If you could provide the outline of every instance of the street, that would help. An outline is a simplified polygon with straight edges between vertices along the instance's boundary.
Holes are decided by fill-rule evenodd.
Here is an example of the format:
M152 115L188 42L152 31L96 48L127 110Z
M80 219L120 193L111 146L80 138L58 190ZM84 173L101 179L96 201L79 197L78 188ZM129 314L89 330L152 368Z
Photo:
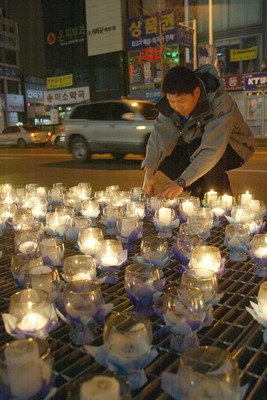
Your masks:
M9 183L18 186L22 186L28 183L37 183L43 186L50 186L56 182L64 182L68 187L73 186L80 182L90 182L94 191L103 189L107 186L111 185L118 184L122 190L130 190L131 187L142 185L143 171L139 169L142 157L134 155L129 155L122 160L116 160L110 154L100 155L93 155L91 160L87 163L76 163L68 153L63 149L50 146L43 148L28 148L24 149L12 148L0 148L0 161L1 173L0 184L5 183ZM266 183L267 171L267 147L259 147L250 161L237 170L231 171L229 174L233 190L236 197L247 190L252 193L255 199L264 200L267 205L267 187ZM169 180L161 173L157 173L156 192Z

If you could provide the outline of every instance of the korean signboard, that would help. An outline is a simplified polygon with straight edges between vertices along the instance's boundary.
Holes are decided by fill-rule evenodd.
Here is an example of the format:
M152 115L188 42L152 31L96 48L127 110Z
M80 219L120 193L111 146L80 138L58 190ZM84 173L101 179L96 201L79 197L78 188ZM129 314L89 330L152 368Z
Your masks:
M21 74L21 72L19 68L9 67L2 65L0 65L0 77L4 77L6 78L10 77L11 78L20 78Z
M18 43L17 39L15 35L4 31L0 31L0 47L1 47L12 50L17 50L18 48Z
M77 87L79 88L74 88L68 89L48 91L44 92L44 103L47 105L59 105L72 104L79 103L85 100L89 100L90 96L89 87Z
M125 0L86 0L86 9L87 31L88 56L90 56L124 50L123 42L122 25L122 20L125 7Z
M4 94L6 95L2 95L2 97L3 111L16 112L23 112L24 110L24 97L23 95L13 94Z
M73 76L72 74L68 74L68 75L53 77L48 77L47 80L47 89L52 89L57 88L68 87L73 85Z
M246 49L230 49L230 60L231 62L235 62L249 60L256 59L257 57L257 51L258 47L256 46L251 47Z
M260 72L262 73L249 74L245 74L244 77L244 82L245 90L252 90L263 89L267 89L267 72Z
M26 102L35 103L43 103L44 97L44 91L46 90L46 86L45 85L41 85L29 83L25 83L25 92Z
M162 95L161 90L159 89L153 89L151 90L140 90L130 91L130 93L129 98L132 99L145 100L153 102L157 102L161 99Z
M128 51L143 49L149 47L155 47L160 45L161 41L165 44L167 43L170 44L177 42L177 31L176 12L173 10L165 10L160 13L156 13L149 15L145 15L141 17L136 17L128 20Z
M85 24L81 24L83 25L63 27L59 29L52 30L48 32L46 38L48 47L49 46L66 46L76 44L74 43L84 42L86 38L86 28Z
M221 77L224 83L225 89L229 91L236 90L243 90L244 86L244 80L243 75L233 75L229 76Z

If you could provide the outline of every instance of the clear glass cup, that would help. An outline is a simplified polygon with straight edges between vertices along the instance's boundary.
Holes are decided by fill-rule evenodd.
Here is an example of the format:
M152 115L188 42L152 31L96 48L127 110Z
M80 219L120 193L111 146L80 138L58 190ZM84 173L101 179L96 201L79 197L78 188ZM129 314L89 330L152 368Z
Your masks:
M198 246L202 246L203 244L203 239L202 237L195 234L180 233L177 239L176 244L178 249L182 254L184 256L189 259L190 259L193 249Z
M120 261L123 251L122 244L119 240L107 239L106 240L102 240L97 242L96 244L95 251L95 258L97 263L102 266L112 266L117 265L121 262Z
M59 275L57 270L45 265L41 265L39 266L31 266L26 269L24 277L24 288L40 289L46 292L51 296L53 292L55 292L58 286L59 282Z
M196 211L200 206L200 199L194 196L190 196L185 198L180 198L179 205L179 209L183 212L190 216L196 212Z
M218 292L218 279L216 273L213 271L205 269L199 269L197 275L194 270L185 270L182 275L181 281L181 285L192 288L196 287L202 291L204 300L206 304L212 301L216 296Z
M52 306L49 294L43 290L37 289L24 289L21 291L16 293L10 297L9 313L14 319L14 327L24 332L34 332L44 328L48 323L51 317L52 311Z
M252 239L250 243L250 248L253 253L253 255L257 258L261 259L267 257L267 234L265 233L261 234L256 234Z
M141 242L140 253L146 262L157 261L162 261L167 257L168 253L168 244L167 239L155 236L144 236Z
M75 212L74 207L65 205L61 206L57 206L55 209L55 213L63 213L59 215L66 214L64 215L71 217L69 218L73 218L75 214Z
M219 248L212 246L197 246L192 250L190 264L191 262L191 266L195 271L197 275L198 273L198 269L207 269L216 272L220 269L221 263L221 254Z
M78 244L82 253L93 256L95 253L95 249L97 242L104 239L103 231L100 228L91 227L87 228L81 229L78 235Z
M89 218L96 218L99 214L100 213L99 204L97 200L89 200L85 201L82 201L81 206L81 214Z
M89 255L76 255L72 256L64 258L63 269L64 279L68 282L79 280L91 280L96 277L96 266L95 259Z
M248 224L254 221L255 219L255 213L251 211L250 210L247 206L241 205L243 206L238 205L234 205L236 206L233 206L231 212L231 217L237 222L235 223L244 224Z
M138 219L136 215L132 215L134 216L127 216L119 218L116 225L120 236L124 238L128 238L135 228L137 228L138 224Z
M206 400L210 399L219 400L228 400L236 398L239 388L238 366L237 362L228 351L212 346L190 348L180 356L180 364L178 370L178 378L179 388L185 400Z
M0 378L0 384L7 397L6 398L26 399L38 398L39 393L43 391L44 387L50 383L52 377L53 367L53 359L49 345L46 341L31 338L29 339L20 339L8 343L1 347L0 352L0 367L1 371Z
M109 204L103 209L103 213L104 219L105 217L107 221L110 221L114 219L116 221L117 219L122 217L123 213L122 208L119 206L114 206Z
M43 260L40 251L36 251L38 252L34 252L27 254L23 253L15 254L17 255L12 255L11 260L11 271L13 275L16 279L17 284L21 287L23 288L25 271L26 271L28 267L35 266L39 266L43 265Z
M61 266L64 258L65 248L64 244L60 239L50 238L45 238L40 241L39 247L45 265L56 266Z
M133 360L141 357L150 351L152 340L152 329L150 320L144 314L133 312L126 312L122 313L118 313L109 317L105 322L103 336L104 343L110 353L125 360Z
M264 316L267 320L267 282L262 282L260 285L258 293L258 298L257 296L259 308L260 311Z
M82 281L76 281L70 282L66 284L63 290L63 305L66 312L70 317L89 318L96 314L98 310L104 303L103 297L101 291L101 289L99 285L91 281L84 280Z
M168 207L160 207L159 209L155 211L155 216L163 225L168 226L172 223L175 217L175 212L172 208Z
M232 260L234 253L238 254L239 259L246 260L247 258L247 250L249 246L250 238L250 230L248 226L244 224L230 224L225 227L225 238L224 242L225 246L227 246L230 251L230 257Z
M33 222L34 222L34 217L32 213L28 211L22 210L18 210L14 213L13 220L13 227L15 231L20 231L22 226L23 224L24 226Z
M140 201L132 201L128 203L128 210L132 213L136 215L139 221L140 221L144 218L145 214L145 203Z
M126 267L125 274L125 289L131 292L134 288L135 292L138 288L138 286L142 287L145 286L155 291L160 281L160 274L159 269L155 266L150 264L142 263L137 263L135 264L131 264Z
M15 237L14 241L15 245L15 252L25 253L29 253L37 251L39 246L40 239L38 233L25 231L27 232L20 231L22 232L19 232L15 233Z

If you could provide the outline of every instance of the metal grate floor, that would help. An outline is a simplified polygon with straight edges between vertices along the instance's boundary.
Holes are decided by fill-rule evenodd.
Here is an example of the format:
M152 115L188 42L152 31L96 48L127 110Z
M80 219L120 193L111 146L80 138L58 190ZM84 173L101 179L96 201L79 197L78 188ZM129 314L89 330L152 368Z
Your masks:
M248 383L249 387L246 398L248 400L267 400L267 347L263 342L263 334L261 326L252 318L245 308L251 300L255 301L258 291L258 286L264 279L256 276L253 272L253 265L250 261L243 263L230 261L227 257L228 251L223 245L224 235L224 228L214 228L207 243L219 247L223 257L226 257L226 271L219 280L219 291L225 293L218 306L214 306L214 324L210 327L204 328L198 332L201 345L214 345L230 351L239 363L241 385ZM55 384L58 390L54 399L63 400L67 398L68 389L78 377L84 374L100 372L104 370L97 362L80 347L73 345L69 339L69 328L63 321L61 326L50 335L48 339L54 359L54 373L56 377ZM169 348L171 335L167 333L154 337L153 345L158 349L158 356L146 369L148 380L147 384L140 390L132 391L133 399L138 400L147 399L151 400L155 399L162 400L170 397L160 389L160 375L162 371L176 372L178 367L179 353ZM1 293L0 312L7 312L10 296L17 291L10 269L10 261L13 254L14 232L6 231L0 239L0 248L3 252L0 262L0 289ZM105 302L113 303L113 312L119 312L131 310L131 304L124 290L124 273L120 270L118 283L114 285L102 284L102 290ZM178 263L175 259L164 270L166 284L165 288L181 280L178 271ZM65 241L65 256L78 254L73 242ZM5 332L2 319L0 321L0 345L4 344L11 339ZM96 339L91 345L102 345L102 328L95 328ZM149 221L145 221L145 234L156 234L154 227ZM156 316L152 318L154 329L163 326L162 321ZM129 253L128 264L131 264L131 257L134 253ZM139 253L139 242L136 246L135 253ZM173 239L169 239L170 247Z

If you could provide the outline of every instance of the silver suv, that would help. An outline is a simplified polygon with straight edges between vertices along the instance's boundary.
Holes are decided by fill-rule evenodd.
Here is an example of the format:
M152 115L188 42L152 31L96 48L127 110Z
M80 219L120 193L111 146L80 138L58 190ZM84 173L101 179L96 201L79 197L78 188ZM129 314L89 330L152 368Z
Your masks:
M145 154L145 147L158 113L154 103L146 101L128 100L113 100L88 103L83 103L75 107L68 119L65 120L62 127L61 139L65 146L72 155L75 160L83 162L87 161L92 153L110 153L118 159L129 153L138 154Z

